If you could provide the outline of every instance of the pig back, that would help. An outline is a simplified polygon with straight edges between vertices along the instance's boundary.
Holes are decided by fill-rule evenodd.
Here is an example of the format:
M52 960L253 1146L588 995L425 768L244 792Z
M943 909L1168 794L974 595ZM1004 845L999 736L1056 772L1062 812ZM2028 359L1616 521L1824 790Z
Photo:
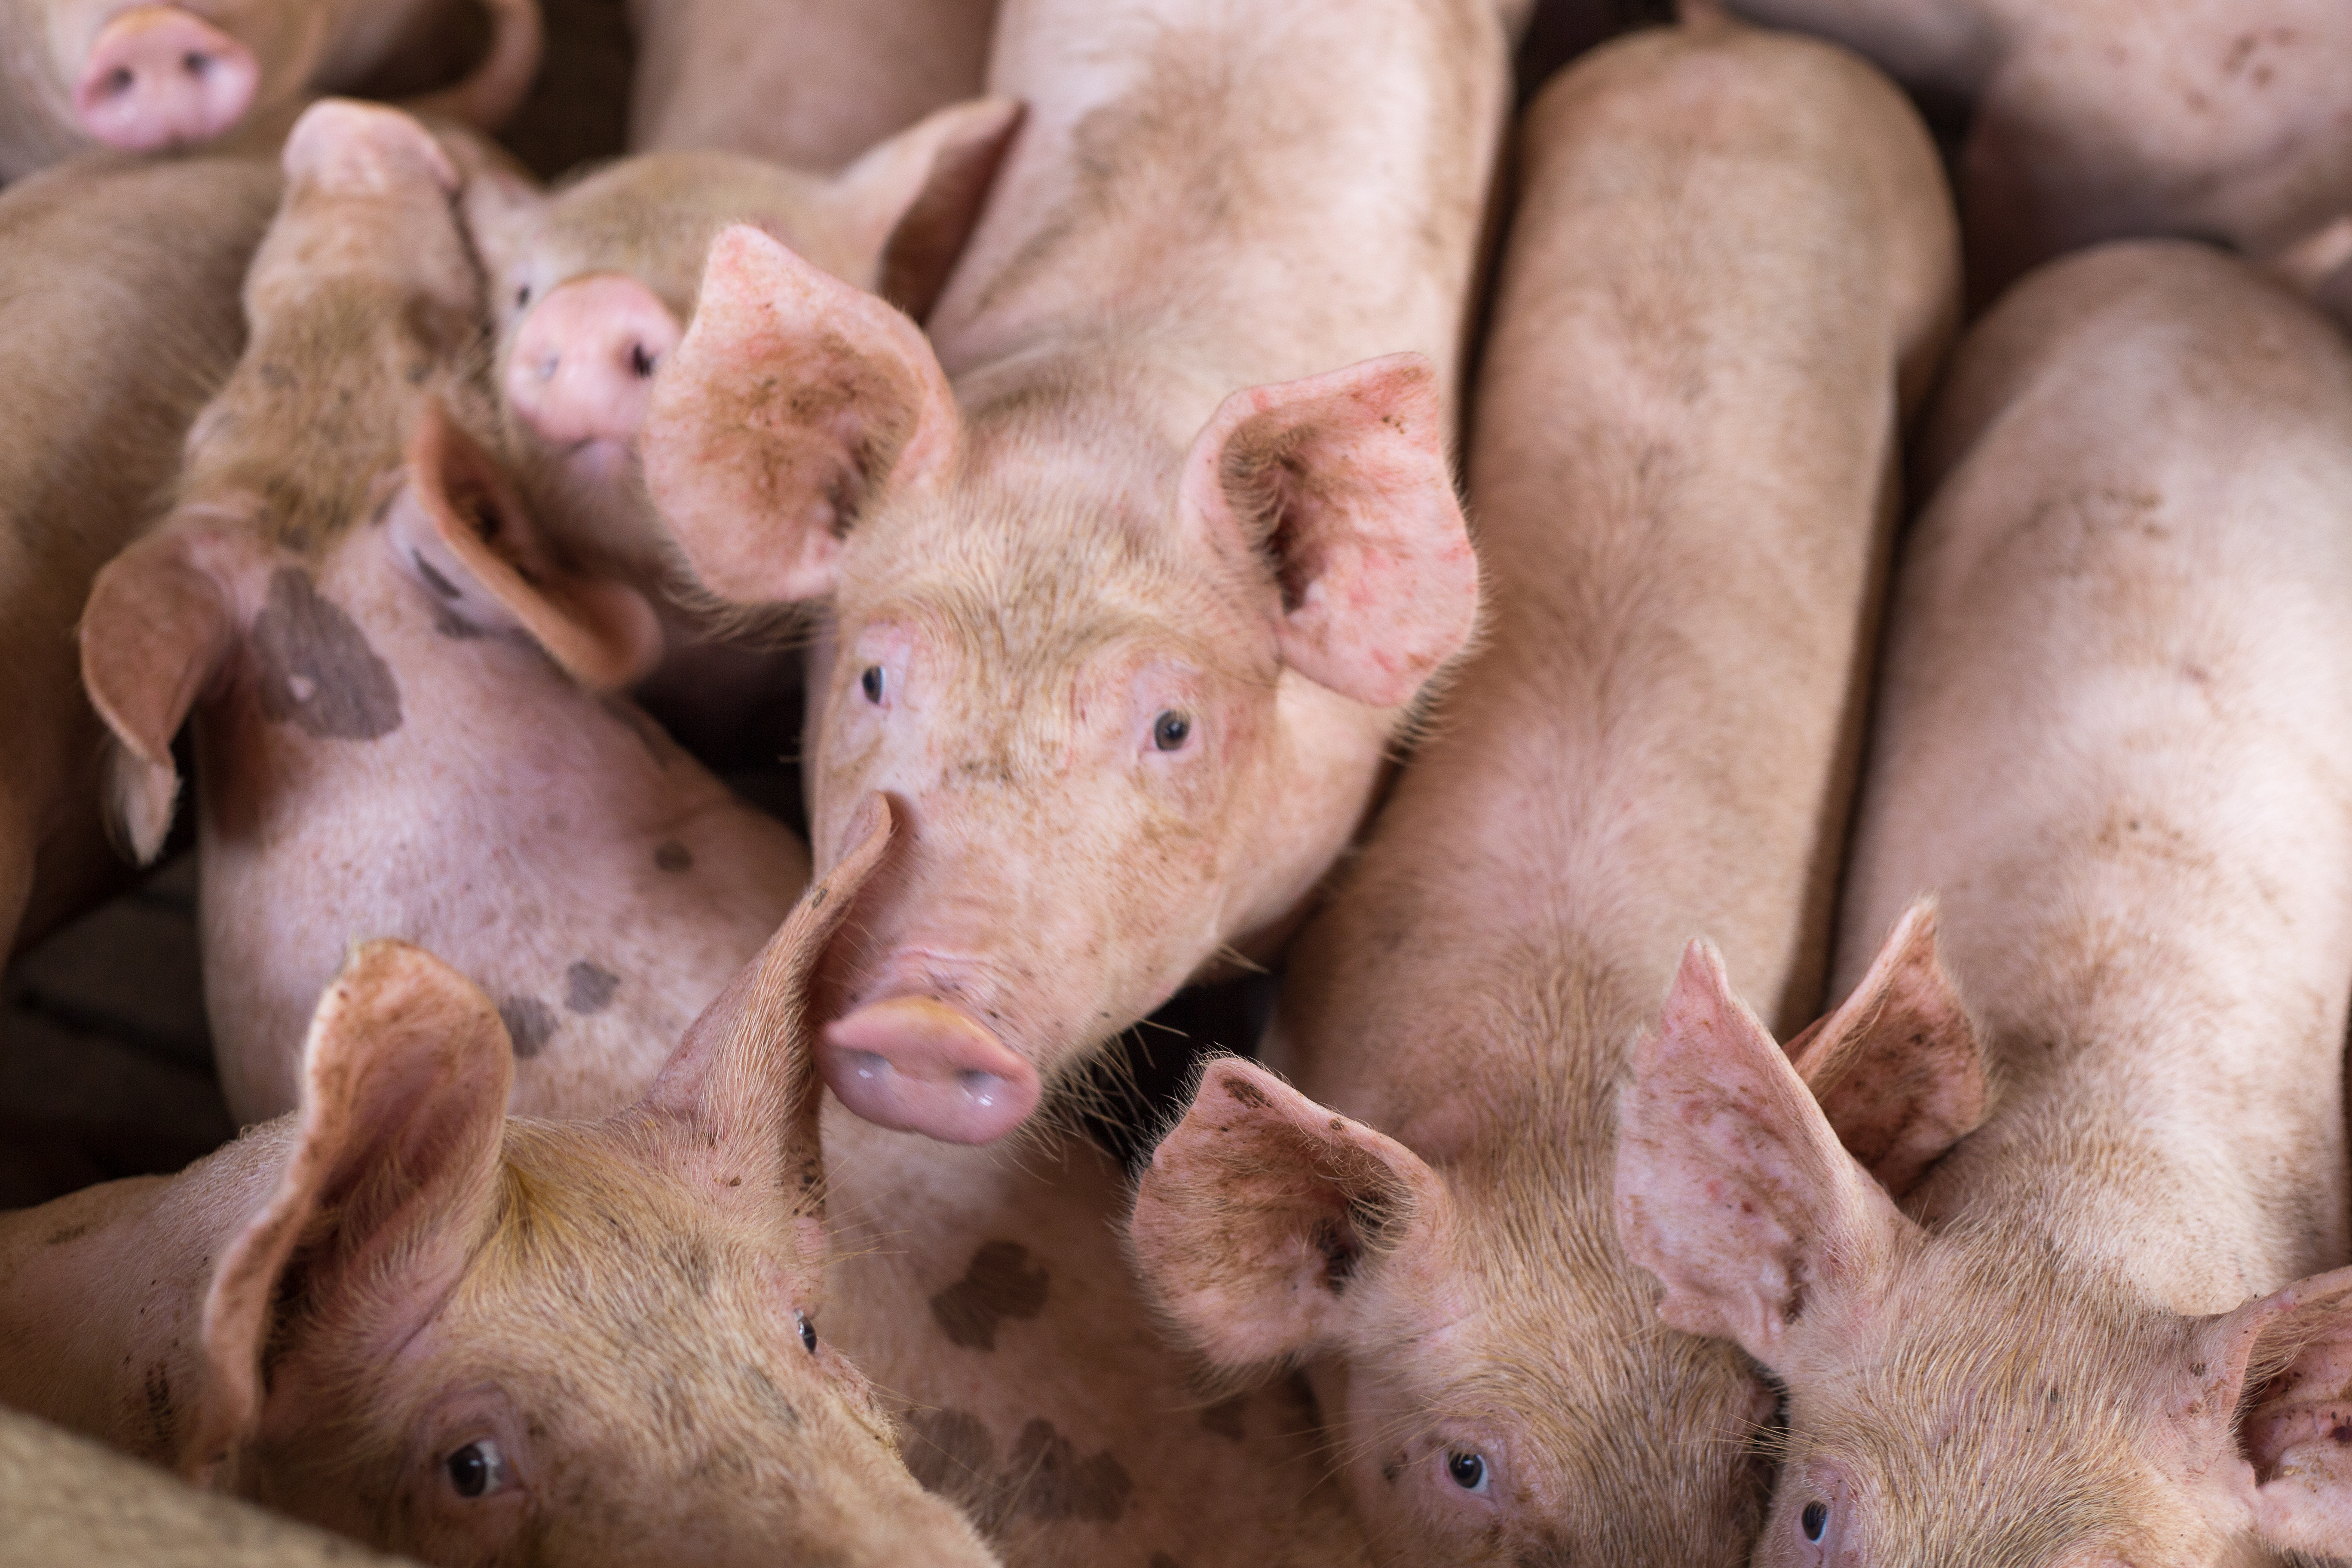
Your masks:
M1445 696L1354 875L1294 958L1282 1028L1300 1047L1303 1089L1378 1123L1411 1127L1413 1102L1454 1093L1412 1046L1459 1055L1495 997L1523 998L1544 1051L1609 1040L1590 1100L1601 1100L1618 1043L1654 1010L1684 942L1707 934L1758 1005L1798 1024L1817 1007L1857 754L1878 587L1896 505L1902 417L1924 390L1957 312L1957 241L1948 196L1924 130L1890 85L1841 50L1720 24L1635 37L1590 57L1538 99L1523 130L1521 188L1474 417L1471 482L1489 616L1479 649Z
M17 184L0 195L0 949L5 949L31 882L38 883L20 936L29 938L104 885L110 862L99 810L100 726L82 692L73 633L94 573L160 514L189 420L232 365L244 334L238 293L246 267L275 206L279 176L271 163L219 157L143 162L106 154L75 161Z
M1920 1189L1927 1213L2020 1202L2046 1168L2071 1195L2067 1215L2108 1215L2084 1233L2083 1250L2105 1254L2138 1246L2088 1194L2101 1184L2080 1128L2160 1151L2200 1184L2161 1203L2179 1235L2125 1263L2178 1283L2167 1299L2206 1311L2342 1258L2345 1184L2337 1089L2352 957L2352 351L2315 310L2236 261L2197 245L2145 242L2104 247L2032 274L1970 335L1923 442L1924 469L1941 480L1905 552L1837 960L1841 983L1858 973L1906 901L1936 891L1944 958L1980 1021L2004 1093L1991 1118ZM2137 1166L2106 1186L2164 1192Z

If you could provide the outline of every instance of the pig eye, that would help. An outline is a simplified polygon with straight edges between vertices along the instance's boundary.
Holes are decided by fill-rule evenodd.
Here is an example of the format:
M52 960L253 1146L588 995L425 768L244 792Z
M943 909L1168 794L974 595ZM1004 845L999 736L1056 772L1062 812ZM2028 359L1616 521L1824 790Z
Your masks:
M1808 1503L1801 1511L1800 1521L1805 1539L1809 1542L1818 1542L1825 1531L1829 1510L1826 1502L1817 1500Z
M531 285L525 283L518 288L515 294L515 304L518 309L525 308L530 304L532 294Z
M800 1338L806 1351L814 1355L817 1348L818 1338L812 1321L805 1313L795 1312L795 1316Z
M861 688L867 700L877 705L881 702L884 690L884 671L878 664L866 668L861 676Z
M461 1498L475 1500L504 1489L509 1479L507 1465L497 1443L487 1438L471 1443L453 1452L444 1463L453 1487Z
M1446 1456L1446 1468L1449 1476L1462 1489L1484 1496L1489 1489L1490 1479L1487 1466L1482 1456L1474 1452L1449 1451Z
M1191 733L1192 722L1189 716L1175 710L1162 710L1155 720L1153 729L1154 743L1160 752L1171 752L1181 749Z

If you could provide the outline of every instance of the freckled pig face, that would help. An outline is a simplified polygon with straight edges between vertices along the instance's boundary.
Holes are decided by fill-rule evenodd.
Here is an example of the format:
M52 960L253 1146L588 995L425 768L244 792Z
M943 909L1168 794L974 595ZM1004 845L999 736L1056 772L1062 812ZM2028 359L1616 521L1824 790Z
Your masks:
M1014 395L966 416L914 324L748 229L730 228L714 246L693 325L656 384L645 448L647 487L705 588L740 604L819 601L827 617L812 678L809 785L816 856L830 855L850 802L880 789L908 811L909 840L828 985L823 1069L844 1103L868 1121L960 1142L987 1142L1020 1126L1054 1080L1216 958L1221 945L1264 939L1286 921L1353 832L1402 710L1466 638L1476 611L1476 569L1444 457L1443 402L1429 362L1408 353L1227 395L1189 447L1165 443L1116 391Z

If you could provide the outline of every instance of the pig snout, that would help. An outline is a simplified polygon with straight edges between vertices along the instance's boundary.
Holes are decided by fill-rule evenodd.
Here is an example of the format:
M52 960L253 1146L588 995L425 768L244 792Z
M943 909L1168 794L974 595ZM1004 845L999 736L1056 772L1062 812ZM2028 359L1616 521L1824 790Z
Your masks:
M979 1022L948 1004L927 996L901 996L865 1005L825 1027L818 1053L824 1079L848 1110L866 1121L951 1142L982 1143L1002 1137L1028 1120L1041 1098L1038 1076L1031 1065Z
M648 289L630 278L608 274L572 279L551 291L527 313L518 331L505 380L506 395L515 415L543 438L563 447L594 440L633 444L646 416L655 372L682 335L673 312Z
M72 94L74 111L83 129L99 142L117 149L142 152L213 140L239 123L252 105L259 80L258 62L246 46L199 17L173 6L149 6L129 12L109 22L95 40Z

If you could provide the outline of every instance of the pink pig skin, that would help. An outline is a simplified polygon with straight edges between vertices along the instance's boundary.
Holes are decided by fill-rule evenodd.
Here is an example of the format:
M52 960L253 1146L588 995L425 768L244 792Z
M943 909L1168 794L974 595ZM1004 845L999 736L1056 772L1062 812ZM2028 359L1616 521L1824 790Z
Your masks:
M1453 382L1507 79L1505 24L1489 0L1374 0L1350 6L1022 0L1001 14L988 85L1027 110L978 228L929 321L936 343L741 229L714 246L695 321L656 384L644 449L648 488L701 584L727 601L819 610L804 751L816 859L827 863L849 803L878 788L904 808L910 841L831 984L825 1073L846 1104L878 1123L970 1142L1006 1135L1101 1044L1204 971L1270 954L1358 824L1423 688L1465 644L1475 617L1476 570L1449 468Z
M105 841L97 745L102 731L80 688L70 632L97 569L155 520L154 495L169 478L187 424L232 364L243 332L236 306L238 284L276 200L278 174L270 163L214 157L161 169L99 154L10 188L0 199L0 273L8 282L0 308L0 956L118 886L127 868Z
M0 0L0 180L14 178L71 154L103 145L151 152L234 138L258 147L275 141L309 95L355 88L429 34L457 23L450 0ZM542 38L538 0L481 0L492 26L487 52L469 76L455 85L415 100L410 106L492 130L518 107L538 70Z
M2033 265L2084 243L2137 234L2213 237L2262 259L2282 257L2352 209L2352 10L2333 0L1727 0L1732 9L1757 20L1820 32L1868 53L1910 85L1971 106L1959 179L1972 292L1985 301Z
M2352 933L2352 351L2318 314L2242 263L2191 243L2137 241L2053 262L2014 289L1963 343L1926 431L1917 470L1935 491L1906 543L1836 959L1839 979L1864 974L1845 1011L1882 1016L1885 1067L1828 1077L1810 1045L1793 1061L1738 1000L1723 961L1696 950L1626 1093L1617 1186L1627 1249L1663 1282L1667 1322L1738 1342L1786 1385L1788 1434L1759 1568L1864 1567L1978 1557L2063 1568L2182 1568L2352 1554L2352 1258L2342 1086ZM1885 1131L1933 1125L1890 1175Z
M1129 1235L1152 1294L1188 1342L1233 1376L1304 1360L1320 1397L1327 1437L1382 1563L1738 1568L1760 1524L1764 1450L1751 1446L1773 1400L1743 1357L1658 1327L1651 1285L1617 1246L1611 1163L1617 1083L1691 933L1708 931L1756 971L1759 994L1792 1022L1818 1006L1853 784L1883 564L1899 504L1897 455L1958 314L1958 240L1948 192L1924 127L1891 83L1844 50L1717 20L1612 42L1553 79L1523 122L1519 188L1480 386L1469 473L1491 589L1488 626L1357 858L1292 949L1266 1062L1215 1062L1140 1182Z

